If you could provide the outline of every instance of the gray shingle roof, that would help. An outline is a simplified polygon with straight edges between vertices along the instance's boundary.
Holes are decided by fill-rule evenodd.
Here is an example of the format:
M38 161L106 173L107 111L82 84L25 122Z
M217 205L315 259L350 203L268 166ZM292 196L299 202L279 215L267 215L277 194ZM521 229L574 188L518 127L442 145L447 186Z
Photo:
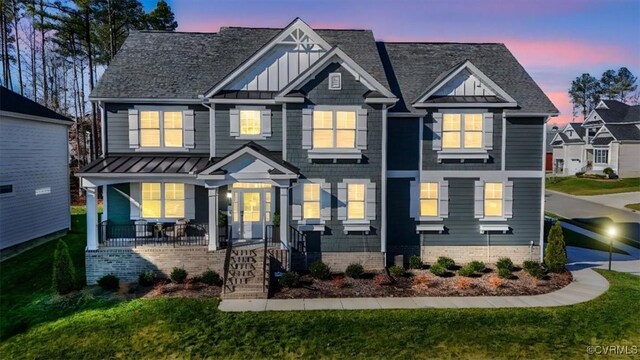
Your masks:
M593 139L591 142L592 145L608 145L611 141L615 140L611 137L600 137Z
M637 125L633 124L606 124L606 128L618 141L633 140L640 140L640 130Z
M580 138L583 139L586 133L586 130L583 126L582 128L582 123L574 122L569 123L569 124Z
M217 33L194 33L143 31L131 33L91 94L91 98L148 98L195 99L211 88L255 53L279 33L282 29L260 28L242 28L230 27L223 28ZM388 86L372 32L368 30L315 30L319 35L332 46L337 46L386 87Z
M449 71L457 64L468 60L518 102L519 110L509 110L509 112L538 113L558 113L557 109L510 52L504 44L450 43L379 43L379 47L387 72L392 92L401 93L402 100L390 111L402 111L411 110L410 103L426 90L429 85Z
M0 110L10 112L42 117L45 118L72 122L71 119L52 110L42 105L16 93L3 86L0 86Z
M601 117L604 123L627 123L640 122L640 105L635 105L631 106L615 100L602 100L609 109L596 109L596 113Z

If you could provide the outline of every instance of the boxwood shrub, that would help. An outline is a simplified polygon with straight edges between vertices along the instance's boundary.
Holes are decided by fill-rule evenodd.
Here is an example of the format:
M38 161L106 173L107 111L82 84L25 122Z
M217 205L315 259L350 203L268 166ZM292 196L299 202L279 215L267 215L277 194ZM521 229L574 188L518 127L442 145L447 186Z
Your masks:
M470 265L472 264L466 264L458 270L458 275L466 277L470 277L471 276L475 273L474 268Z
M479 273L484 272L486 267L485 266L484 262L480 261L473 261L468 264L473 270L474 271Z
M100 278L97 283L103 290L110 291L117 291L119 288L119 278L111 273Z
M153 271L149 270L148 270L139 274L138 279L138 284L142 286L150 286L154 284L155 282L155 275Z
M421 269L423 265L422 261L420 257L421 256L418 256L414 255L410 257L409 262L409 268L412 269Z
M282 287L289 288L298 286L299 280L299 275L294 272L286 272L281 275L281 276L279 280L279 283Z
M443 276L447 273L447 269L442 265L439 263L434 263L429 269L431 273L437 276Z
M329 266L320 260L317 260L310 264L309 269L310 273L313 278L324 280L329 278L331 274L331 271Z
M501 259L500 257L496 263L497 268L500 269L506 269L510 271L511 271L514 269L514 265L511 259L507 257L502 257Z
M357 279L361 277L364 273L364 269L362 265L357 263L352 263L354 264L351 264L346 268L345 275L351 278Z
M207 270L202 274L201 279L202 282L208 285L220 285L222 284L222 280L220 276L216 271L212 270Z
M176 283L183 283L186 279L188 275L188 272L183 268L179 268L175 267L170 274L170 279Z
M437 259L437 263L446 269L452 269L455 265L455 261L448 257L442 256Z
M396 277L400 277L405 275L406 272L404 268L400 266L393 266L389 268L389 270L392 276Z

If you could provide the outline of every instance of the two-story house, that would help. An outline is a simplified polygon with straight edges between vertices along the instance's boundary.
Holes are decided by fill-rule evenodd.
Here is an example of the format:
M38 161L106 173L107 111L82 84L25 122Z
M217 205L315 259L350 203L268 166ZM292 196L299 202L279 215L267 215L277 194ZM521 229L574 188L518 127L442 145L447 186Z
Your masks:
M640 177L640 162L636 159L640 149L640 105L628 105L616 100L602 100L589 114L583 123L568 123L563 130L555 135L552 143L554 155L554 173L561 175L573 175L579 172L584 172L602 174L604 169L610 168L621 177Z
M222 27L218 33L132 32L90 96L102 109L104 155L80 172L87 195L88 223L87 270L89 283L109 272L131 280L146 268L166 273L175 265L196 273L209 268L225 271L225 249L260 249L266 242L270 254L286 267L302 267L319 258L339 272L352 263L360 263L369 269L381 269L397 255L421 255L426 262L447 254L462 262L473 259L490 260L510 255L515 261L539 257L542 244L545 122L558 111L503 44L419 43L378 43L370 30L314 30L298 18L283 29ZM105 189L105 209L100 223L96 211L97 188Z

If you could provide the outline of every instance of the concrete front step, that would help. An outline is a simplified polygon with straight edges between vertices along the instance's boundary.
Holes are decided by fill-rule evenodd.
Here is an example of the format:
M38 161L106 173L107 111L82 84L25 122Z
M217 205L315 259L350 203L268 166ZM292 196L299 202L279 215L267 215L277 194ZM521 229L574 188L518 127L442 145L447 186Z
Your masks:
M232 293L227 292L226 294L222 294L221 298L224 299L267 299L268 297L268 292L248 292L241 291L237 292L230 292Z

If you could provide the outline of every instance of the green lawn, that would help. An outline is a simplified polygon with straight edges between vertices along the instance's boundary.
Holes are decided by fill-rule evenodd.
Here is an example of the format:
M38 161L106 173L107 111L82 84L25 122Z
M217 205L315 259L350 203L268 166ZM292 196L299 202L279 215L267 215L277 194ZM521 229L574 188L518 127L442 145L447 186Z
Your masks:
M626 204L625 207L633 210L640 211L640 203L633 203L629 204Z
M640 191L640 178L628 178L616 180L601 180L573 177L555 177L546 179L546 189L567 193L574 195L597 195Z

